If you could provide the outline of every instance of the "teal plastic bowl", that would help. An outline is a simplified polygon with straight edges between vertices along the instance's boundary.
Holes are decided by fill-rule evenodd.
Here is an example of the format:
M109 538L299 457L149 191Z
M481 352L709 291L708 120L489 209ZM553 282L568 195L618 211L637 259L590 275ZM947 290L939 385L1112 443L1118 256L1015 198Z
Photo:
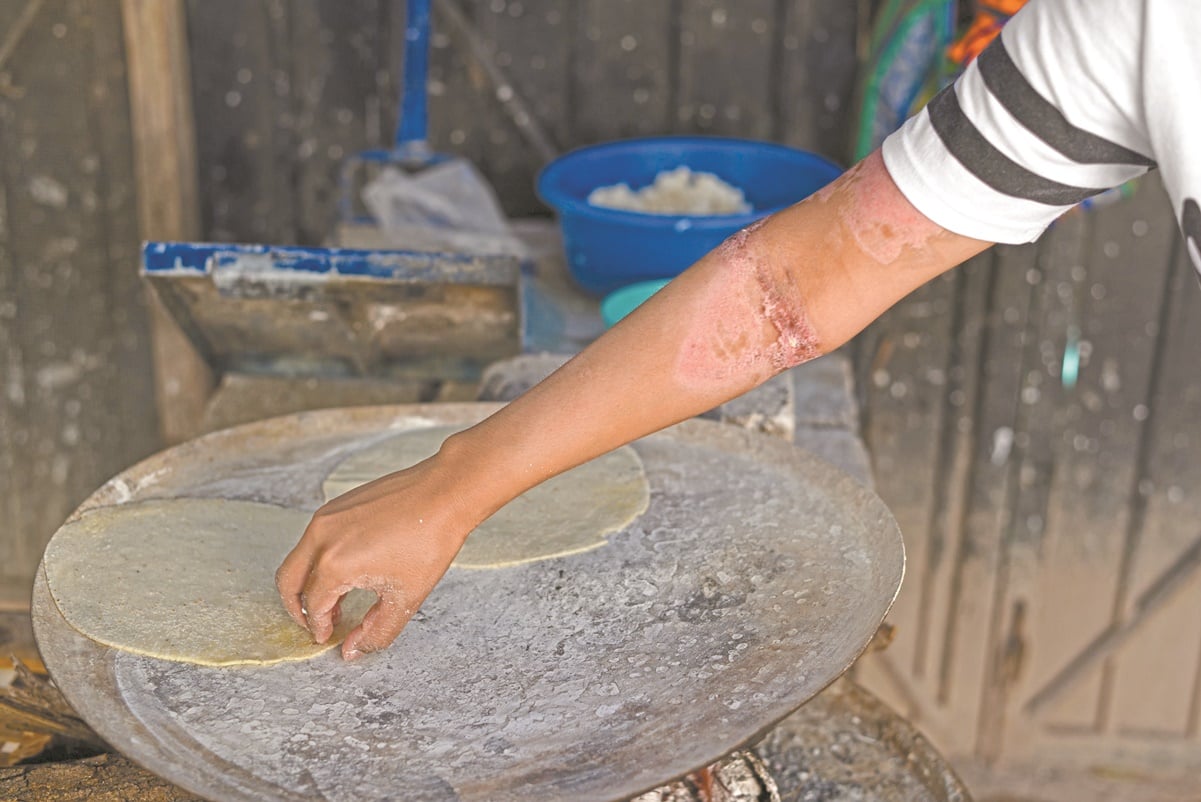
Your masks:
M602 301L600 306L602 318L606 328L610 328L669 283L670 279L660 279L640 282L623 287L607 295Z

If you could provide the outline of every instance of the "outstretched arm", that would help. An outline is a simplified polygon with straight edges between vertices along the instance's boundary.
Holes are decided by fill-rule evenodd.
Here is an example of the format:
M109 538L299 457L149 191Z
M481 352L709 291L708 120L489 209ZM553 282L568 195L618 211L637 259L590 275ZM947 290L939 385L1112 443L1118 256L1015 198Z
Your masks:
M989 243L952 234L923 217L895 187L877 151L813 197L731 237L546 380L480 424L450 438L436 456L412 468L389 475L339 497L318 510L301 540L277 572L278 589L290 614L320 642L330 638L341 596L356 586L375 590L381 599L342 645L348 660L390 644L447 569L470 531L504 504L540 482L635 439L708 410L751 389L777 373L838 347L916 287L986 248Z

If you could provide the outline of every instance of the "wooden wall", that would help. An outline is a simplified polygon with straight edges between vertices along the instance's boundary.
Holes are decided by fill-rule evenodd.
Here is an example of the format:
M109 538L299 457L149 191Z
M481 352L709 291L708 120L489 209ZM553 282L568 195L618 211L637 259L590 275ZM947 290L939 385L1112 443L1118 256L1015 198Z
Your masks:
M856 59L857 6L844 0L589 0L458 0L457 6L514 92L524 98L536 122L559 151L615 137L672 132L698 132L766 137L817 150L841 161L846 157ZM394 133L402 22L396 13L402 4L380 0L188 0L203 219L208 236L223 240L317 243L332 229L336 173L343 160L364 147L386 144ZM430 108L431 138L437 148L461 154L483 168L511 215L546 214L533 194L533 179L542 162L498 98L505 90L492 84L462 35L435 1Z
M129 116L119 4L105 0L47 0L23 26L22 17L29 4L21 0L0 0L0 40L14 43L0 69L0 523L0 600L25 597L43 545L73 507L108 477L156 448L157 434L144 298L138 275L138 240Z

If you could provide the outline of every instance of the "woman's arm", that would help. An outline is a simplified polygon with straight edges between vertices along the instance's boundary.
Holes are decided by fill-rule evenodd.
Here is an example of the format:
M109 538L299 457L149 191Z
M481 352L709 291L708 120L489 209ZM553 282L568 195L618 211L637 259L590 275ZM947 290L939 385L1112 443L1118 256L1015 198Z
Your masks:
M341 596L356 586L375 590L381 599L342 646L347 659L388 646L442 576L470 531L504 504L540 482L628 442L708 410L760 384L774 374L838 347L916 287L987 247L989 243L952 234L921 216L895 187L877 151L813 197L731 237L547 379L480 424L450 438L435 457L347 493L319 509L299 543L276 573L280 593L292 617L321 642L330 638Z

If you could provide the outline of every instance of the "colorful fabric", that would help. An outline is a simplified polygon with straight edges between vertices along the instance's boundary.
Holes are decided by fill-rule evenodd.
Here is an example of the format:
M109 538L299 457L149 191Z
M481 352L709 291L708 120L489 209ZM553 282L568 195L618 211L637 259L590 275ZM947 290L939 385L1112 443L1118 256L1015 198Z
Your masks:
M875 18L867 63L860 89L861 100L859 129L855 147L855 159L859 160L874 150L912 114L949 81L952 75L947 69L945 54L954 32L955 0L888 0Z
M977 0L975 17L968 29L947 51L948 59L963 68L976 58L1000 33L1003 26L1029 0Z
M1194 141L1201 128L1201 85L1190 77L1201 75L1201 51L1194 46L1201 33L1201 4L1193 0L1031 0L956 81L883 143L884 164L904 194L925 215L951 231L983 240L1011 243L1034 241L1058 216L1087 199L1160 166L1195 264L1201 269L1201 163Z

